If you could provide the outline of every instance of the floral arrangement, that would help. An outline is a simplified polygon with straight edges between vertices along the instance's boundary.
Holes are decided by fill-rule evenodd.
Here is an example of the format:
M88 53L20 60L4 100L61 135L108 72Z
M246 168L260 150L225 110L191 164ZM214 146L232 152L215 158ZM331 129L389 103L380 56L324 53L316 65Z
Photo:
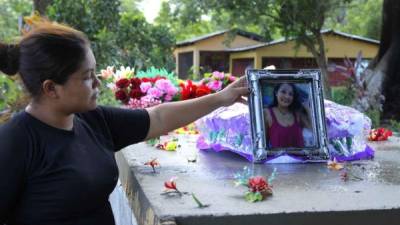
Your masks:
M164 143L160 143L156 145L156 148L161 150L172 151L176 151L180 146L178 142L178 139L177 138L173 138L172 140L165 141Z
M135 71L129 67L120 67L120 69L115 71L114 67L108 67L101 71L101 77L107 83L107 87L113 91L116 99L128 108L146 108L165 102L176 101L190 99L199 97L220 91L237 78L234 76L217 71L209 74L205 74L205 78L197 82L190 80L179 80L173 73L169 73L164 69L157 69L153 67L145 71L139 71L135 76Z
M371 129L371 131L369 133L368 140L371 141L383 141L388 140L389 137L393 135L393 132L391 130L383 128L378 128L376 129Z
M177 129L175 131L176 134L180 134L195 135L199 134L199 131L196 126L195 123L192 123L188 125Z
M206 86L214 92L217 92L221 90L231 83L236 80L236 77L229 75L231 74L226 74L223 72L214 71L213 73L208 73L204 74L204 78L200 81L200 83Z
M245 192L245 199L250 202L255 202L265 200L268 196L272 195L272 182L275 178L276 174L276 169L275 167L273 171L267 180L265 177L261 176L251 176L251 172L249 168L245 167L244 167L243 171L239 172L234 175L235 181L235 186L239 186L240 185L245 186L249 189Z

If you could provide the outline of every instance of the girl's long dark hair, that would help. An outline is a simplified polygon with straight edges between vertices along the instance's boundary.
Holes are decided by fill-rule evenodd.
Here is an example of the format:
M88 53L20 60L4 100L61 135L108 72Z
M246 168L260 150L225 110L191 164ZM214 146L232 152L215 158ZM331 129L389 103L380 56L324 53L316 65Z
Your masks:
M293 99L292 103L288 107L291 112L295 112L303 108L302 107L302 106L299 99L299 95L298 91L296 87L293 83L280 83L276 85L275 86L273 92L273 101L270 107L272 108L273 107L278 106L278 103L276 95L277 95L278 91L283 84L286 84L292 87L293 93Z

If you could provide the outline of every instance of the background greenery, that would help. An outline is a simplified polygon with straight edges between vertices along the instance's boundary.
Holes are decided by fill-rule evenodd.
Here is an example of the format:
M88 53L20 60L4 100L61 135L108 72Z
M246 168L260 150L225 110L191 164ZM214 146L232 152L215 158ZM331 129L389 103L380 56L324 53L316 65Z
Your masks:
M263 0L241 1L219 0L174 0L164 1L158 16L153 23L147 22L142 12L138 9L137 4L142 0L49 0L49 5L44 10L46 15L49 19L68 24L86 33L91 41L98 65L98 69L102 69L109 65L134 67L136 71L145 70L153 66L173 71L175 67L172 51L176 42L217 31L234 28L238 28L257 33L270 40L295 34L296 29L301 29L301 16L292 21L288 18L283 22L280 12L297 9L289 7L302 7L302 12L306 12L309 4L319 6L324 5L312 0ZM383 0L330 0L322 2L344 3L330 8L324 16L322 28L329 28L379 40L380 34ZM22 17L32 14L34 0L0 0L0 41L7 42L13 42L17 40L20 33L18 28ZM11 78L0 74L0 112L12 106L21 97L22 89L20 85ZM349 105L355 94L346 86L332 89L332 99L341 104ZM103 87L102 95L100 100L102 104L117 105L110 90ZM322 8L310 7L310 12L324 12ZM372 118L379 118L379 112L368 112ZM380 124L379 119L373 119L375 124Z

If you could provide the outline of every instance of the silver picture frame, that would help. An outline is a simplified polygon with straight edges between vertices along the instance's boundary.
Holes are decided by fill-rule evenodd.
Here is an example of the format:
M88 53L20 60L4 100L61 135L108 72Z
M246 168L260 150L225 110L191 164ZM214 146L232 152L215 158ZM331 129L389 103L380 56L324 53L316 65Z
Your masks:
M255 163L260 163L272 158L276 158L280 156L287 155L300 159L305 162L310 161L325 161L329 158L328 149L324 107L323 89L321 81L321 74L320 70L314 69L290 70L253 70L246 70L246 76L250 92L249 99L249 104L251 131L253 148L253 158ZM301 111L306 113L301 114L304 121L308 121L308 127L302 128L298 128L296 135L286 134L278 139L285 140L286 137L296 136L300 137L299 130L301 129L303 139L300 146L273 146L273 142L278 143L276 138L269 138L275 130L281 130L273 135L280 136L279 132L283 133L289 130L281 129L275 125L273 128L265 123L268 116L268 121L272 121L272 117L279 124L277 117L274 113L279 107L271 107L269 103L272 99L277 102L276 98L275 89L285 83L290 84L299 96L302 94L302 108L308 108ZM291 117L294 124L301 113L293 112ZM296 101L301 102L297 98Z

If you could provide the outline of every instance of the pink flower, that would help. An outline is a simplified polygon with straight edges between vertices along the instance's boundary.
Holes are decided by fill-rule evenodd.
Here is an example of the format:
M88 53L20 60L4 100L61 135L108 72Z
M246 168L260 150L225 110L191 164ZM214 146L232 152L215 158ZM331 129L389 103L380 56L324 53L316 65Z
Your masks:
M215 72L212 73L214 78L219 79L224 79L225 75L224 72L213 71Z
M151 96L156 98L160 98L163 94L158 88L152 87L153 88L149 88L147 92L147 94Z
M176 87L172 86L171 86L166 90L166 94L171 96L171 97L175 95L178 91L178 89Z
M107 70L101 70L101 77L105 79L108 79L114 76L114 68L115 67L109 66L105 69Z
M152 86L153 85L149 82L143 82L140 84L140 88L143 93L147 93L147 92Z
M232 82L236 80L237 78L234 76L229 76L229 81Z
M214 91L218 91L222 89L222 82L218 80L215 80L210 82L207 85L210 89Z
M170 95L166 95L164 98L165 101L171 101L172 100L172 96Z
M170 81L166 79L160 79L155 82L155 87L157 87L159 89L164 91L168 89L171 85Z

